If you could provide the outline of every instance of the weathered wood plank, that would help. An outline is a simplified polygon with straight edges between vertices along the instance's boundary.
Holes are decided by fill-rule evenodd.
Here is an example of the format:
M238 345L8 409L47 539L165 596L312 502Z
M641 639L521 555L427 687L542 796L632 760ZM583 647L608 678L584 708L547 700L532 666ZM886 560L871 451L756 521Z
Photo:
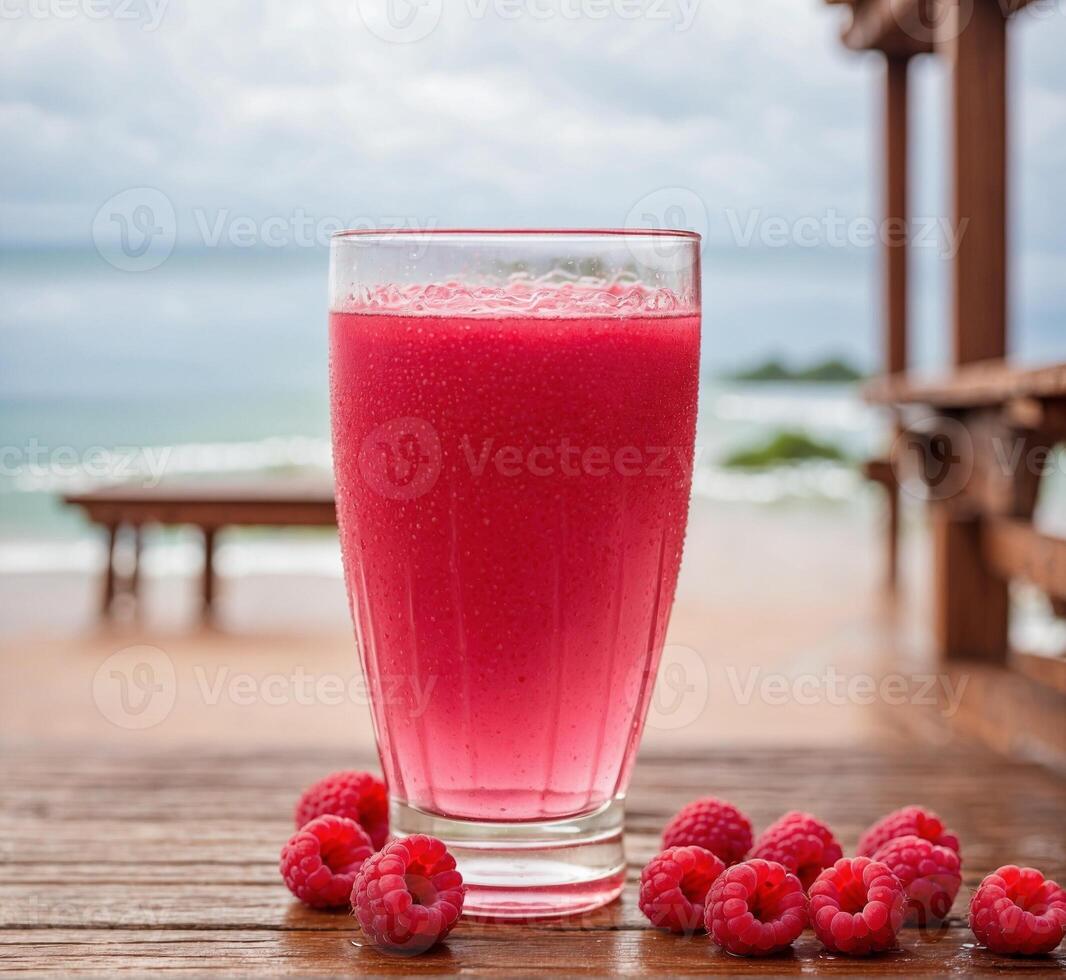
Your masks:
M824 954L809 931L797 943L793 954L762 960L739 961L715 949L704 937L685 939L646 929L594 932L510 926L479 926L463 922L442 948L413 960L385 955L371 948L354 945L360 935L354 930L294 929L274 934L247 930L115 930L98 939L82 930L18 931L7 934L0 961L5 970L55 972L60 963L64 972L146 972L146 963L155 971L201 974L212 969L229 973L275 975L349 973L355 975L466 974L510 976L544 972L592 975L744 974L748 975L817 974L851 976L858 974L949 975L1007 972L1033 976L1060 975L1064 965L1062 955L1029 960L1008 960L974 948L967 931L957 926L924 938L915 930L906 930L901 950L859 962Z
M864 386L863 393L867 401L880 404L919 404L945 408L973 408L1000 405L1019 398L1052 399L1066 398L1066 363L1059 363L1037 368L1019 368L998 358L960 366L946 377L920 378L899 374L889 375L873 379Z
M849 850L870 820L892 807L918 799L941 811L964 840L964 889L946 928L931 936L907 929L900 951L861 964L862 972L916 975L1024 970L1037 974L1062 971L1066 955L1014 964L976 949L962 919L969 893L986 871L1009 860L1033 863L1056 875L1066 870L1061 814L1066 810L1066 784L1036 766L1014 764L981 753L949 747L934 751L769 751L724 747L705 753L646 754L636 768L627 833L628 884L620 902L575 919L506 926L464 920L445 948L416 960L397 959L352 943L360 938L348 915L312 912L290 898L278 879L275 864L279 846L291 830L288 810L302 785L329 769L370 763L345 752L187 755L175 751L87 753L18 749L0 757L0 970L35 972L134 972L310 974L339 972L519 974L545 971L578 974L805 973L854 974L856 962L824 954L808 932L790 956L743 964L714 950L705 938L683 940L648 928L635 903L639 867L656 851L662 823L682 802L711 791L729 797L748 810L759 827L792 806L812 808L831 823Z
M1025 676L1062 694L1066 694L1066 659L1059 657L1054 657L1016 651L1012 653L1010 660L1010 666Z

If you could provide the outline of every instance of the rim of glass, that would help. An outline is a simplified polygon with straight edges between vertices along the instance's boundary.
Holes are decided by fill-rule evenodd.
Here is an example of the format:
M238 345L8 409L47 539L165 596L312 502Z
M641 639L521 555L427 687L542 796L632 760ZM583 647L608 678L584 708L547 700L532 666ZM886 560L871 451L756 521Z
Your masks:
M698 232L678 229L556 228L538 229L530 228L500 229L472 228L436 228L432 229L399 228L395 229L349 229L336 231L331 234L331 240L410 237L437 238L446 237L469 238L533 238L537 237L554 238L591 238L613 239L630 237L675 239L696 242L701 241L702 237Z

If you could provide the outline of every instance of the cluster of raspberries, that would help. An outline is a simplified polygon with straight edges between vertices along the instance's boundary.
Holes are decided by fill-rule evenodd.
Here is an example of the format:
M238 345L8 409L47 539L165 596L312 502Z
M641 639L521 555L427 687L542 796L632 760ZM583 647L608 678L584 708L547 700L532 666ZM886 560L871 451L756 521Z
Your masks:
M895 947L903 923L925 924L946 918L961 885L959 843L936 814L912 805L884 816L861 836L855 858L846 858L830 828L809 813L790 811L753 838L751 822L739 809L721 799L705 798L687 805L665 826L662 851L642 870L639 907L655 926L690 935L704 928L719 947L736 955L763 956L788 948L809 924L828 951L860 956ZM389 842L387 788L369 773L348 771L329 775L304 791L295 808L296 831L281 850L280 871L289 890L312 908L350 908L368 939L382 948L407 954L423 953L451 933L462 912L466 889L453 857L439 839L419 834ZM1034 954L1052 952L1066 935L1066 890L1034 869L1006 865L984 879L971 901L968 921L979 942L998 954Z
M690 935L704 928L717 945L734 955L765 956L788 948L809 924L828 951L859 956L894 948L903 923L927 924L945 919L961 886L959 842L935 813L910 805L883 817L861 836L856 857L846 858L830 828L809 813L789 811L754 839L750 820L730 802L708 797L687 805L665 826L662 851L642 870L639 898L640 909L655 926ZM996 953L1030 955L1051 952L1066 935L1066 890L1036 870L1007 865L985 878L972 898L969 923L978 941Z
M305 790L295 807L296 832L282 848L280 872L291 893L312 908L350 908L370 942L386 949L406 954L422 953L447 936L460 917L466 892L454 859L439 839L419 834L388 842L388 794L382 781L367 773L348 771L331 774Z

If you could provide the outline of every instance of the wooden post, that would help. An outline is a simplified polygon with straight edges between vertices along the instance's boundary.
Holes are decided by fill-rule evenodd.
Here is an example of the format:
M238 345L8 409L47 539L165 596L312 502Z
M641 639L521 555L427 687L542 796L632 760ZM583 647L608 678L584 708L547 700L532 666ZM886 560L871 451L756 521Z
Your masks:
M1006 18L998 0L973 0L972 4L953 3L937 39L937 49L947 56L951 67L953 220L958 249L953 261L953 358L956 366L1006 355ZM981 519L978 514L956 506L951 499L934 502L931 515L934 546L935 632L939 654L945 658L1005 662L1008 653L1008 584L993 574L980 549Z
M132 563L129 578L129 592L132 598L135 616L141 616L141 605L139 596L141 580L141 562L143 546L142 537L142 526L135 523L132 527Z
M908 251L908 75L909 55L886 55L884 118L883 122L885 251L884 256L884 353L886 374L897 374L906 371L908 334L907 319L908 290L907 275ZM893 591L898 584L900 491L890 470L885 486L889 504L886 549L886 583Z
M112 523L107 526L107 542L106 563L101 604L101 614L105 619L111 615L115 593L115 556L119 525Z
M995 576L988 565L982 548L981 525L979 521L955 511L948 502L938 502L930 508L934 556L934 637L939 654L946 659L966 659L1000 663L1006 660L1008 644L1008 591L1006 581Z
M908 145L907 77L909 57L886 56L886 70L884 120L884 214L887 239L885 250L885 295L884 299L885 333L885 367L888 374L902 373L907 367L907 281L908 235L907 167Z
M215 528L207 525L203 528L204 546L204 561L202 587L202 619L206 624L213 619L215 586L214 569L214 554Z
M943 39L937 43L951 63L951 100L953 119L953 231L960 243L953 269L953 351L955 364L1006 356L1007 314L1006 208L1007 202L1006 18L998 0L974 0L970 3L955 3L944 22ZM963 27L961 20L968 10L971 15Z

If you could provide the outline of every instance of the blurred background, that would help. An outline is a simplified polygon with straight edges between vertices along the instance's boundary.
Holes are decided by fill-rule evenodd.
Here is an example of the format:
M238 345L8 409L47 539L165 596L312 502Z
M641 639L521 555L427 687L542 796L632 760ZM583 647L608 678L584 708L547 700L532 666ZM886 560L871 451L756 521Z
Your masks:
M811 740L881 734L883 721L854 700L752 705L737 667L804 675L878 673L879 657L922 664L928 651L928 540L919 503L903 495L905 617L880 591L885 501L859 464L892 443L892 417L862 401L861 379L881 371L881 56L843 47L839 11L814 0L664 0L660 3L475 0L384 4L144 0L107 4L80 2L5 5L0 122L4 145L0 207L0 600L5 728L15 739L41 736L39 700L20 696L28 687L49 693L51 733L215 739L237 720L261 739L369 731L364 697L347 686L357 673L335 532L311 528L226 529L219 533L212 621L201 622L202 535L193 527L148 528L141 543L140 600L99 616L107 536L61 497L125 481L329 479L326 305L327 236L341 227L689 227L705 236L703 381L690 535L650 740ZM1009 40L1011 357L1020 364L1062 360L1066 354L1066 71L1066 12L1060 3L1033 3L1015 17ZM948 365L949 265L958 249L949 215L948 72L942 60L920 57L910 64L911 164L911 363L922 373ZM85 695L110 658L147 658L168 671L177 694L152 724L125 724ZM1066 627L1041 596L1018 589L1013 629L1029 646L1055 655L1066 649ZM1044 521L1064 515L1065 466L1056 468L1040 501ZM342 679L340 699L297 695L297 673ZM252 677L243 703L229 686L236 675ZM133 559L128 545L115 556L121 574Z

